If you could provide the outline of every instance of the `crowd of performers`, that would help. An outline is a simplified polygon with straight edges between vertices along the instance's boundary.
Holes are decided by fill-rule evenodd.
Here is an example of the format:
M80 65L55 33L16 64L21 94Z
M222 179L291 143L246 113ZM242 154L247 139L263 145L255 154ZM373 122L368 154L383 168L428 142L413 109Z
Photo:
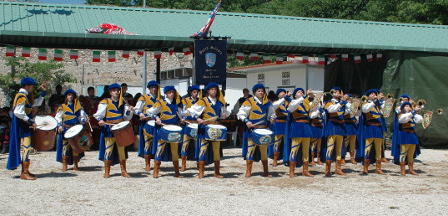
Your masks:
M187 97L181 98L174 86L167 86L162 89L157 81L150 81L147 85L149 93L140 96L135 106L125 102L121 86L115 82L108 87L109 97L102 99L91 116L84 109L87 105L80 102L77 93L71 88L64 93L64 102L58 107L55 117L57 123L58 139L56 160L62 163L62 170L67 170L67 166L73 164L73 170L80 170L77 163L85 155L77 146L79 140L67 137L68 131L78 125L86 125L93 121L97 121L100 128L99 157L104 163L104 178L110 178L110 167L120 163L122 177L132 177L127 173L126 162L128 155L126 146L134 142L133 138L124 137L126 132L118 132L113 128L132 119L135 114L140 119L138 156L144 158L146 171L151 171L151 159L154 163L153 177L158 179L161 162L172 161L175 176L181 178L180 172L187 170L187 160L197 162L198 178L203 178L205 167L214 163L214 177L223 178L220 172L220 162L222 155L221 141L226 141L226 128L220 124L220 120L226 118L229 114L223 94L217 83L209 83L202 91L198 85L190 86ZM264 176L270 177L268 162L268 157L273 159L272 166L276 167L281 159L289 168L289 177L295 177L295 167L302 167L302 176L313 177L309 169L310 165L325 165L325 176L332 176L331 165L335 160L334 174L345 175L341 168L345 161L345 156L349 152L351 164L359 162L363 165L362 173L367 176L369 164L376 164L375 173L384 175L381 166L381 162L388 162L384 157L386 126L383 114L384 96L376 89L367 90L360 104L354 105L353 95L343 93L342 88L334 87L331 91L331 100L323 101L325 93L316 94L310 89L295 88L292 93L280 88L275 92L279 100L269 101L263 84L257 84L252 87L253 96L243 100L237 114L237 119L244 123L242 150L242 156L246 162L246 170L245 177L251 177L253 163L261 161ZM9 153L7 169L13 170L22 165L20 179L35 180L36 176L29 171L30 161L31 135L37 127L33 107L41 105L46 88L45 82L40 86L42 91L39 98L34 98L35 87L38 83L32 78L28 77L21 80L22 87L13 100ZM415 131L415 125L424 119L418 113L420 109L412 101L408 95L401 95L401 104L396 108L391 152L395 163L401 167L400 174L406 176L405 165L409 166L409 174L418 175L413 168L414 158L420 154L419 144Z

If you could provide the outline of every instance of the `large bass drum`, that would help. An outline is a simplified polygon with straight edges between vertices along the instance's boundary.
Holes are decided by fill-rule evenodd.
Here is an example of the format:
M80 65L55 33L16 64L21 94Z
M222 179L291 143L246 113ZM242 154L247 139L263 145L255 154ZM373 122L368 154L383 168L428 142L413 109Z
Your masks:
M115 139L116 137L116 142L118 146L124 147L132 144L135 143L135 136L133 131L132 126L129 121L124 121L115 125L111 128L112 134L113 132Z
M32 137L32 147L39 151L49 151L53 149L55 144L56 131L57 123L56 119L51 116L47 115L45 116L36 116L35 121L35 122L37 126L36 130L33 132Z

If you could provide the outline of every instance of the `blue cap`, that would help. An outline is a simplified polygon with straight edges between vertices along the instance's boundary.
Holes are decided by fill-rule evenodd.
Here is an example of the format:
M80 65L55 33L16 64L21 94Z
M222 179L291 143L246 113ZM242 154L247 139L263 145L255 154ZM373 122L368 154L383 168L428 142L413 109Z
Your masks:
M37 82L35 81L36 80L30 77L26 77L21 80L21 85L37 85Z
M216 87L214 88L219 88L219 85L217 83L213 82L212 82L208 84L207 85L204 89L206 90L204 91L207 91L211 88Z
M252 89L253 92L257 90L258 89L263 88L264 90L265 86L263 84L259 83L260 84L255 84Z
M190 92L194 90L198 90L199 92L200 88L198 85L193 85L189 87L188 92Z
M350 97L353 97L353 95L351 94L346 94Z
M339 87L333 87L332 90L338 90L342 92L342 89Z
M159 86L158 82L154 80L152 80L148 82L147 87L148 88L151 86Z
M64 93L64 97L65 96L70 93L74 94L75 96L77 94L75 90L71 89L69 89Z
M368 96L372 93L374 93L378 94L377 90L375 89L370 89L363 94L367 96Z
M294 99L296 94L300 89L305 95L305 92L303 88L296 88L295 90L294 88L293 95L292 95Z
M280 92L286 92L284 93L288 92L284 89L278 89L276 92L277 97Z
M116 88L121 89L121 87L118 83L114 83L110 85L108 89L110 92L111 90Z
M175 87L173 86L167 86L165 87L164 88L164 93L169 92L167 91L174 90L175 92Z
M412 104L409 102L403 102L405 103L401 104L400 109L405 109L403 108L407 105L411 105L410 106L412 109Z
M405 94L404 94L399 97L401 98L406 98L410 99L409 95Z

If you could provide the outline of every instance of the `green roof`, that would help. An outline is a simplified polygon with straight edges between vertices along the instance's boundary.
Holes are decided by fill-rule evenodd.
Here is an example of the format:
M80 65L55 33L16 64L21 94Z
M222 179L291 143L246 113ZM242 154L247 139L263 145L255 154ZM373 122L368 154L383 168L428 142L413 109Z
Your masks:
M0 33L0 43L22 46L76 48L128 49L181 47L192 43L191 35L203 27L209 16L210 11L175 10L171 9L109 7L102 6L45 4L7 2L0 2ZM432 25L406 24L307 18L251 14L219 12L211 28L213 36L232 36L228 41L228 49L243 50L258 52L287 53L366 53L381 50L404 50L415 51L448 52L448 26ZM113 23L140 35L112 35L85 33L85 30L103 23Z

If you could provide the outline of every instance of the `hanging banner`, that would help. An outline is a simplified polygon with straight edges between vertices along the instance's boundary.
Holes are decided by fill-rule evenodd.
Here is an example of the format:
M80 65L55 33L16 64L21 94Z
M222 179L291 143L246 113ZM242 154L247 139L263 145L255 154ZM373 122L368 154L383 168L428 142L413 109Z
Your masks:
M224 84L226 81L226 72L227 50L227 40L195 40L195 61L196 79L196 83L205 85L211 82L215 82L219 84Z

